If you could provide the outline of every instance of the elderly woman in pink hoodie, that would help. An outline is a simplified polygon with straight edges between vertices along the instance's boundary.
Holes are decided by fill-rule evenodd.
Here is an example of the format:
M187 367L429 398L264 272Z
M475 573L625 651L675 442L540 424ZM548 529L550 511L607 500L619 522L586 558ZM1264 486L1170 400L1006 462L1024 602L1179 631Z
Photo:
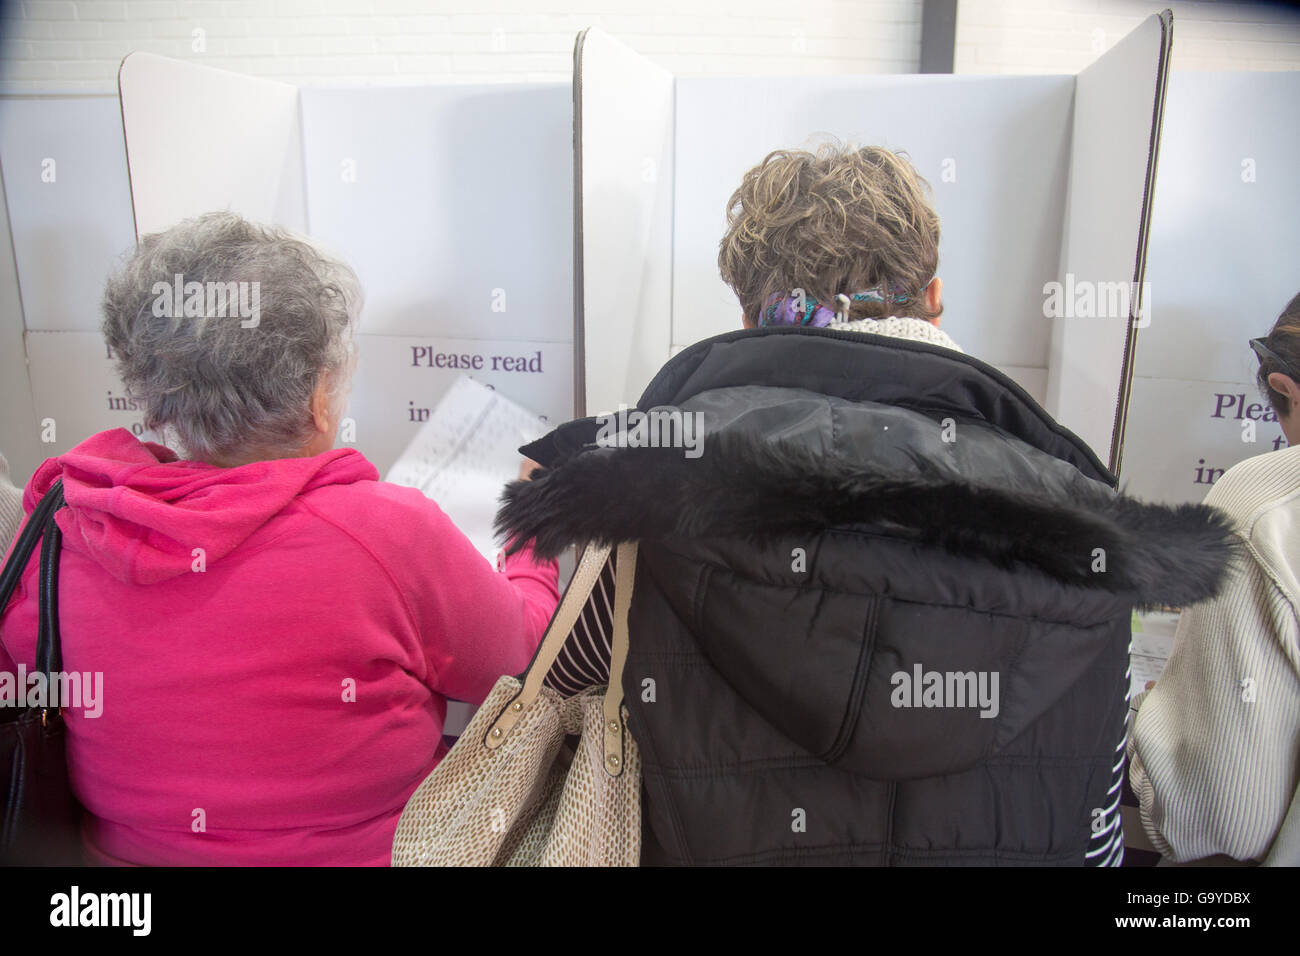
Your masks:
M524 670L557 603L557 568L524 550L495 570L438 507L418 491L384 483L362 453L332 447L353 364L352 332L361 303L353 271L288 233L224 213L207 215L146 238L105 292L103 333L151 430L168 429L184 448L183 456L118 429L98 434L39 468L25 490L27 513L60 477L68 506L57 518L63 533L60 604L64 671L102 672L102 697L92 709L66 711L72 787L87 810L83 833L90 859L103 863L252 865L387 864L398 817L409 795L439 761L447 697L479 703L500 675ZM155 289L179 276L186 282L258 282L257 318L172 316ZM0 620L0 671L33 666L37 608L35 558Z

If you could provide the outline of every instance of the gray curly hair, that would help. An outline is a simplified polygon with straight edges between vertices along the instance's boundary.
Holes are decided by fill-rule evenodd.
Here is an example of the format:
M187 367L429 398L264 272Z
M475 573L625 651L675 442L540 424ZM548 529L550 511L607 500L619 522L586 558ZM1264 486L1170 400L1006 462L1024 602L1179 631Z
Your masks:
M103 300L103 333L129 394L143 405L147 429L172 430L191 458L217 464L235 464L296 453L310 441L314 430L310 400L325 375L334 413L340 410L355 363L354 332L363 296L354 270L285 229L252 223L231 212L214 212L184 221L166 231L145 236L119 273L108 280ZM183 283L233 289L232 283L257 283L259 314L255 323L243 323L233 309L214 308L210 291L202 314L187 315L179 302L169 309L159 309L160 285L171 286L178 275Z

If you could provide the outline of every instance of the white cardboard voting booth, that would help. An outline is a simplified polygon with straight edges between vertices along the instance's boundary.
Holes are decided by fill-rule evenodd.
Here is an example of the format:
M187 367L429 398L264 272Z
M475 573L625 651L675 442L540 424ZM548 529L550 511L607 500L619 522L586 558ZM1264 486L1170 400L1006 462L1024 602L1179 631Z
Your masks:
M933 188L942 231L939 274L944 280L944 328L967 351L1007 373L1092 446L1102 460L1117 465L1140 302L1123 302L1113 315L1044 316L1044 288L1049 282L1137 285L1143 276L1172 27L1170 14L1150 18L1078 76L984 76L944 75L716 78L677 78L594 28L580 35L575 60L577 286L575 306L580 321L579 400L588 415L632 402L674 349L741 326L736 297L719 278L716 260L728 199L746 171L775 148L809 147L826 138L904 150Z
M482 357L474 376L554 422L631 403L674 349L739 326L739 307L716 273L727 199L745 171L774 148L809 145L826 136L905 149L932 185L943 229L939 274L946 280L944 327L966 350L1008 373L1115 465L1135 494L1197 501L1218 469L1271 448L1281 429L1260 419L1256 443L1242 442L1243 421L1264 416L1245 339L1264 332L1300 283L1288 256L1297 247L1297 181L1286 174L1300 136L1291 118L1300 83L1297 73L1176 74L1165 102L1171 23L1152 17L1079 76L888 76L677 78L595 29L577 39L574 83L308 90L139 53L126 58L120 96L13 96L0 99L0 160L13 254L0 269L0 445L22 481L36 464L98 430L119 425L142 430L97 332L103 280L137 236L215 207L305 230L355 266L367 290L359 366L351 399L356 443L384 472L457 376L451 356ZM1045 284L1059 281L1067 306L1083 304L1082 284L1145 283L1154 303L1144 314L1044 317ZM1128 441L1113 440L1128 418Z

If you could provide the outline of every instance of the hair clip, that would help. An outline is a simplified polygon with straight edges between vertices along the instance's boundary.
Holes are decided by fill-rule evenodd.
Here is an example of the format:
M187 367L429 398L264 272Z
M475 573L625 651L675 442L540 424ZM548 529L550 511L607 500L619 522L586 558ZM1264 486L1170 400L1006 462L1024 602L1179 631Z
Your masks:
M850 297L841 293L836 295L836 302L839 307L836 312L836 322L847 322L851 306Z

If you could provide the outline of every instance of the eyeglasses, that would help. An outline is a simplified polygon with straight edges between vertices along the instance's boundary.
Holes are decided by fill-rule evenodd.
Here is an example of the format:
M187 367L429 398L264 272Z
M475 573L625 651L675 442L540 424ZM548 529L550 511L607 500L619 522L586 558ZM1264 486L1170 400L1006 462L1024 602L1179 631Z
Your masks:
M1268 360L1281 367L1278 370L1286 374L1300 384L1300 376L1295 373L1288 363L1266 346L1266 338L1257 338L1249 340L1249 344L1261 361Z

